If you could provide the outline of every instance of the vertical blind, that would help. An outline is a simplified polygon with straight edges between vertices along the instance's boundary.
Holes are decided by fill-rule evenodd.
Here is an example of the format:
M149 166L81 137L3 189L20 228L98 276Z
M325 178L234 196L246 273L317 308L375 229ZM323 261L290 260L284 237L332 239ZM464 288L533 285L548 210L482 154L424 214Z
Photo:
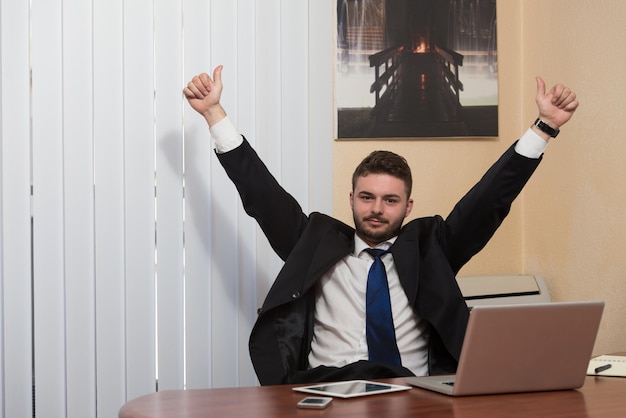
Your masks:
M246 346L257 310L281 264L254 222L243 212L236 192L214 157L206 122L187 105L181 89L192 76L224 64L222 103L236 125L257 150L277 179L299 200L305 210L330 212L333 126L333 0L0 0L0 177L0 369L0 418L27 417L114 417L125 401L157 390L257 385Z

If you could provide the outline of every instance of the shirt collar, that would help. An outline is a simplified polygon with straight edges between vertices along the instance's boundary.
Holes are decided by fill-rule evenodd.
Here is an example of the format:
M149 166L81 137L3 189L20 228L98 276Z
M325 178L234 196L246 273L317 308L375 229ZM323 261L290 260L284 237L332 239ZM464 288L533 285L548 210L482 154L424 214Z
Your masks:
M355 241L354 251L353 255L357 257L366 249L370 248L355 232L355 236L354 243ZM396 240L398 236L394 236L388 240L382 242L378 244L375 248L379 248L385 250L389 249Z

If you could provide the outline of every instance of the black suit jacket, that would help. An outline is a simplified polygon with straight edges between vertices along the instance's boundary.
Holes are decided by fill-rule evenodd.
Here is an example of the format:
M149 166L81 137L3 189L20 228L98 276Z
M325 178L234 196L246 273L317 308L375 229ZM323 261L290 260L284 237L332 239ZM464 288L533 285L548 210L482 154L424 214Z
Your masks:
M328 269L354 250L354 228L321 213L304 214L299 204L277 182L245 139L244 143L233 151L216 155L237 188L246 212L256 219L272 247L285 263L268 293L251 334L249 345L252 361L261 385L293 383L298 372L308 369L308 357L313 331L315 284ZM458 362L469 314L456 280L456 274L469 259L484 247L508 213L511 205L539 163L540 159L530 159L517 154L512 145L471 190L460 200L446 219L436 216L416 219L403 226L391 250L403 288L414 311L429 323L429 373L454 373Z

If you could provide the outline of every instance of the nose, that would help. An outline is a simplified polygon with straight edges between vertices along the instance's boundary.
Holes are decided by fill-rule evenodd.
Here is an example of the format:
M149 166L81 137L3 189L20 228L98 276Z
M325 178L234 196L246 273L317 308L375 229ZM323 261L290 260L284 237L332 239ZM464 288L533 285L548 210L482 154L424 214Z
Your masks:
M375 199L373 202L371 209L372 213L378 214L382 214L384 205L383 204L383 200L381 199Z

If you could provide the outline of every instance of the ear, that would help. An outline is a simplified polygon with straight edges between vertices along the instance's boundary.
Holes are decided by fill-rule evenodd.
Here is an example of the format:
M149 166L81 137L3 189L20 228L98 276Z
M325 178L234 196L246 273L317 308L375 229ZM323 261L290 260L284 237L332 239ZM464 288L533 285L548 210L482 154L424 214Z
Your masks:
M414 202L413 199L409 198L407 202L405 214L405 219L411 213L413 206Z
M354 205L354 198L353 191L351 191L349 195L349 200L351 209L353 209Z

